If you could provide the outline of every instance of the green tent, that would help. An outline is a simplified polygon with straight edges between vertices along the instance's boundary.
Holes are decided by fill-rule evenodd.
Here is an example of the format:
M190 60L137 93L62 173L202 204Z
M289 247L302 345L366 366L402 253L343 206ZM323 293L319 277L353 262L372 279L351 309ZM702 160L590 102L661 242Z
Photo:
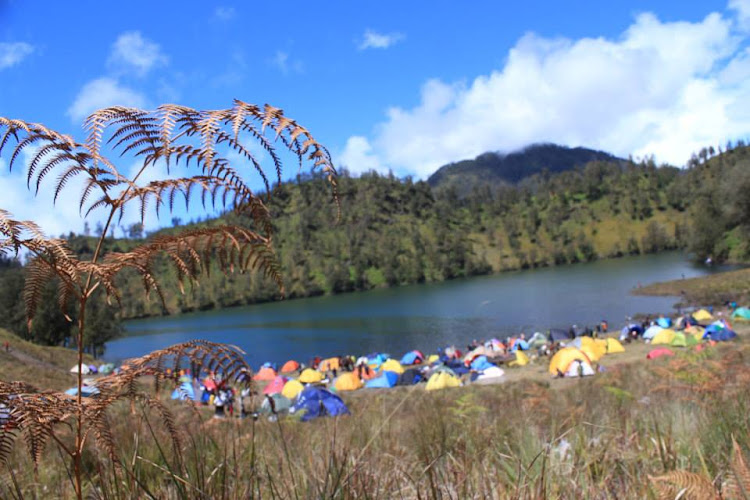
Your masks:
M674 336L671 342L670 343L671 346L676 347L686 347L688 346L686 337L684 333L680 332L675 332Z
M745 320L750 320L750 309L743 307L741 307L737 309L732 313L732 318L744 319Z

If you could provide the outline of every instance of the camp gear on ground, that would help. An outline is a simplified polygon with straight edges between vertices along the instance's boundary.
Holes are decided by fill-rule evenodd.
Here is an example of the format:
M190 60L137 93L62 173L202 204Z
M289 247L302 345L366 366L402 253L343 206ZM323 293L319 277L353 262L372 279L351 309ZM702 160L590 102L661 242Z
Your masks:
M658 348L651 351L647 354L646 359L655 359L660 357L669 356L674 356L674 352L667 348Z
M440 371L433 374L428 381L425 388L428 391L437 390L454 387L459 387L461 384L460 380L456 377L444 371Z

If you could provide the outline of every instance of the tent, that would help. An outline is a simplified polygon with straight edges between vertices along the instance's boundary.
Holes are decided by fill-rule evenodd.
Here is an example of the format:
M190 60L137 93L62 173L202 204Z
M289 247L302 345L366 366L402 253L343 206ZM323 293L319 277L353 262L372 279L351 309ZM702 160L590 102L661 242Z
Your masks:
M439 357L437 354L433 354L429 356L426 361L427 364L431 364L436 362L439 361Z
M659 332L652 338L651 343L654 345L670 345L674 339L676 334L673 330L664 328Z
M369 380L376 377L377 373L372 368L367 365L360 365L355 368L355 372L361 380Z
M420 351L414 350L407 353L401 358L400 363L402 365L406 365L421 364L424 360L424 355Z
M316 370L310 368L306 368L308 369L303 370L299 377L299 381L303 383L316 383L320 382L324 379L324 375L320 372Z
M523 366L527 365L530 361L528 357L524 352L520 351L516 351L515 353L516 359L510 362L508 366Z
M384 372L387 371L394 372L400 374L404 372L403 366L397 360L393 359L389 359L380 366L380 370Z
M704 309L700 309L692 314L692 316L696 321L700 322L704 322L713 320L713 317L711 313Z
M299 381L295 380L288 380L284 386L281 392L282 395L287 398L292 399L296 398L299 393L305 388Z
M428 381L425 388L427 391L438 390L446 388L455 387L459 387L461 384L460 380L456 377L451 375L448 373L443 371L439 371L431 376Z
M673 347L688 347L687 340L685 333L680 332L674 332L673 339L668 343ZM692 338L689 334L688 336Z
M402 386L413 385L421 382L424 378L420 370L415 368L405 370L399 377L398 380L397 385Z
M389 388L395 386L397 383L399 378L399 374L394 372L388 371L384 371L381 375L366 382L365 385L366 388Z
M486 356L479 356L472 361L471 366L471 370L477 371L481 372L489 368L495 367L495 365L489 362Z
M80 365L80 373L86 375L90 374L90 369L88 365L84 364ZM75 364L70 370L71 373L79 373L79 366Z
M361 381L355 372L345 372L338 376L334 382L334 387L336 391L350 391L359 389L363 387L363 385Z
M750 309L743 307L741 307L732 312L731 318L736 318L742 320L750 320Z
M606 354L606 343L598 342L596 340L589 337L578 337L569 345L580 349L587 356L589 360L593 362L597 361Z
M646 355L647 359L654 359L665 356L674 356L674 352L667 348L658 348L651 351Z
M578 359L574 359L570 364L566 372L564 373L565 377L578 377L591 376L595 374L594 370L588 362Z
M337 416L351 413L350 412L340 397L325 389L310 386L305 388L298 396L296 403L292 405L289 411L295 414L302 413L301 421L306 421L319 417L326 416Z
M288 379L282 376L277 376L263 389L263 394L270 395L275 394L282 393L284 387Z
M647 328L643 334L643 339L646 340L650 340L652 339L659 333L663 330L663 328L657 325L653 325L648 328Z
M566 347L560 350L551 358L548 370L551 375L565 374L573 361L578 360L583 361L590 365L590 361L585 353L574 347Z
M280 371L282 373L290 373L296 371L300 368L300 364L297 361L293 360L288 360L282 367Z
M606 341L607 354L621 353L626 351L625 350L621 343L617 339L613 338L607 338Z
M372 368L378 369L380 366L382 364L389 359L388 354L382 353L372 355L368 356L368 360L367 362Z
M505 371L495 365L483 371L481 374L480 373L474 382L481 384L487 384L496 383L502 381Z
M497 353L491 348L484 346L479 346L466 354L463 359L464 363L468 365L476 358L480 356L492 356Z
M273 368L269 367L263 367L253 376L253 380L258 381L271 381L275 379L277 375Z
M259 409L259 413L265 414L278 413L288 411L292 405L292 400L278 393L265 397Z
M543 334L539 332L535 332L533 336L528 340L528 344L533 348L537 348L540 347L548 342L548 340Z
M657 318L656 323L657 325L662 327L663 328L669 328L672 326L672 322L670 318L665 317L661 317Z
M196 401L196 396L191 377L188 376L184 377L180 377L180 383L177 388L175 388L171 395L171 399L176 400L189 400Z
M341 369L340 365L340 361L338 357L331 357L333 358L328 358L322 361L319 366L318 370L323 373L330 371L337 371Z
M726 328L719 328L713 329L711 324L706 330L704 337L714 341L727 341L733 339L738 335L730 329Z
M106 364L101 364L98 369L98 373L105 375L110 373L114 371L115 365L112 363L104 363Z
M84 385L81 390L82 397L93 397L101 393L98 388L94 386L88 386ZM78 390L77 386L72 388L67 390L66 389L65 394L72 396L76 396L78 394Z
M549 340L552 342L556 342L565 341L569 340L573 338L567 330L559 329L549 329Z

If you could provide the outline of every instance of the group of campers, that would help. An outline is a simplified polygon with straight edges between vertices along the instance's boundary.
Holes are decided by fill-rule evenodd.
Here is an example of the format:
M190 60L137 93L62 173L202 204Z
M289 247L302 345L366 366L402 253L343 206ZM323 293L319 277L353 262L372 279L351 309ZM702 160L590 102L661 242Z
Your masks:
M634 342L645 342L659 347L648 353L648 359L675 353L670 349L677 347L702 349L707 345L736 337L729 319L722 317L715 318L708 310L700 310L673 318L662 316L629 323L616 335L610 335L607 321L602 321L593 328L580 328L574 325L566 329L550 329L546 335L538 332L527 338L525 334L510 337L471 341L463 352L455 346L442 347L429 356L418 350L409 351L399 359L384 353L373 353L359 357L343 355L326 358L316 357L305 364L290 359L280 367L270 362L263 364L253 375L245 371L234 381L225 380L220 374L210 373L193 378L188 370L175 375L176 386L173 399L190 399L200 404L213 405L216 418L239 416L304 412L303 420L325 415L345 414L349 412L339 394L364 389L382 389L420 384L428 391L473 384L502 383L505 379L505 369L545 363L551 377L580 377L593 375L601 368L600 359L604 356L624 352L627 344ZM750 309L738 308L730 317L750 320Z

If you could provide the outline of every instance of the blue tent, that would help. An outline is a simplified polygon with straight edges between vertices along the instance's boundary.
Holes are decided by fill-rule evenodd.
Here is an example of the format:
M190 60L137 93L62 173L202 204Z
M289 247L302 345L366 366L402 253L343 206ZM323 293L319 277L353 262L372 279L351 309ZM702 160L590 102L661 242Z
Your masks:
M483 371L491 367L496 366L489 362L486 356L479 356L473 360L471 364L471 369L475 371Z
M83 385L81 392L82 397L92 397L100 394L99 389L94 386L89 386ZM66 389L65 394L72 396L76 396L78 392L77 386L72 388L67 390Z
M380 353L368 356L368 364L378 367L382 364L389 359L389 355L384 353Z
M394 386L398 383L399 374L389 371L384 371L383 374L366 382L365 385L366 388L389 388Z
M706 327L703 337L704 339L708 339L716 341L725 341L730 340L736 337L738 335L736 333L728 328L725 328L720 322L716 322Z
M189 377L180 377L180 385L173 391L171 395L171 399L187 400L188 399L195 401L196 399L195 393L192 381Z
M672 322L670 318L663 317L659 317L656 321L657 324L663 328L668 328L672 326Z
M313 386L308 386L299 393L296 403L290 409L290 413L305 412L301 418L302 421L308 421L315 418L325 416L337 416L351 413L343 402L340 397L325 389Z
M419 358L421 362L421 359L420 354L416 351L410 351L403 356L400 361L400 364L405 365L410 365L415 364L415 363Z

